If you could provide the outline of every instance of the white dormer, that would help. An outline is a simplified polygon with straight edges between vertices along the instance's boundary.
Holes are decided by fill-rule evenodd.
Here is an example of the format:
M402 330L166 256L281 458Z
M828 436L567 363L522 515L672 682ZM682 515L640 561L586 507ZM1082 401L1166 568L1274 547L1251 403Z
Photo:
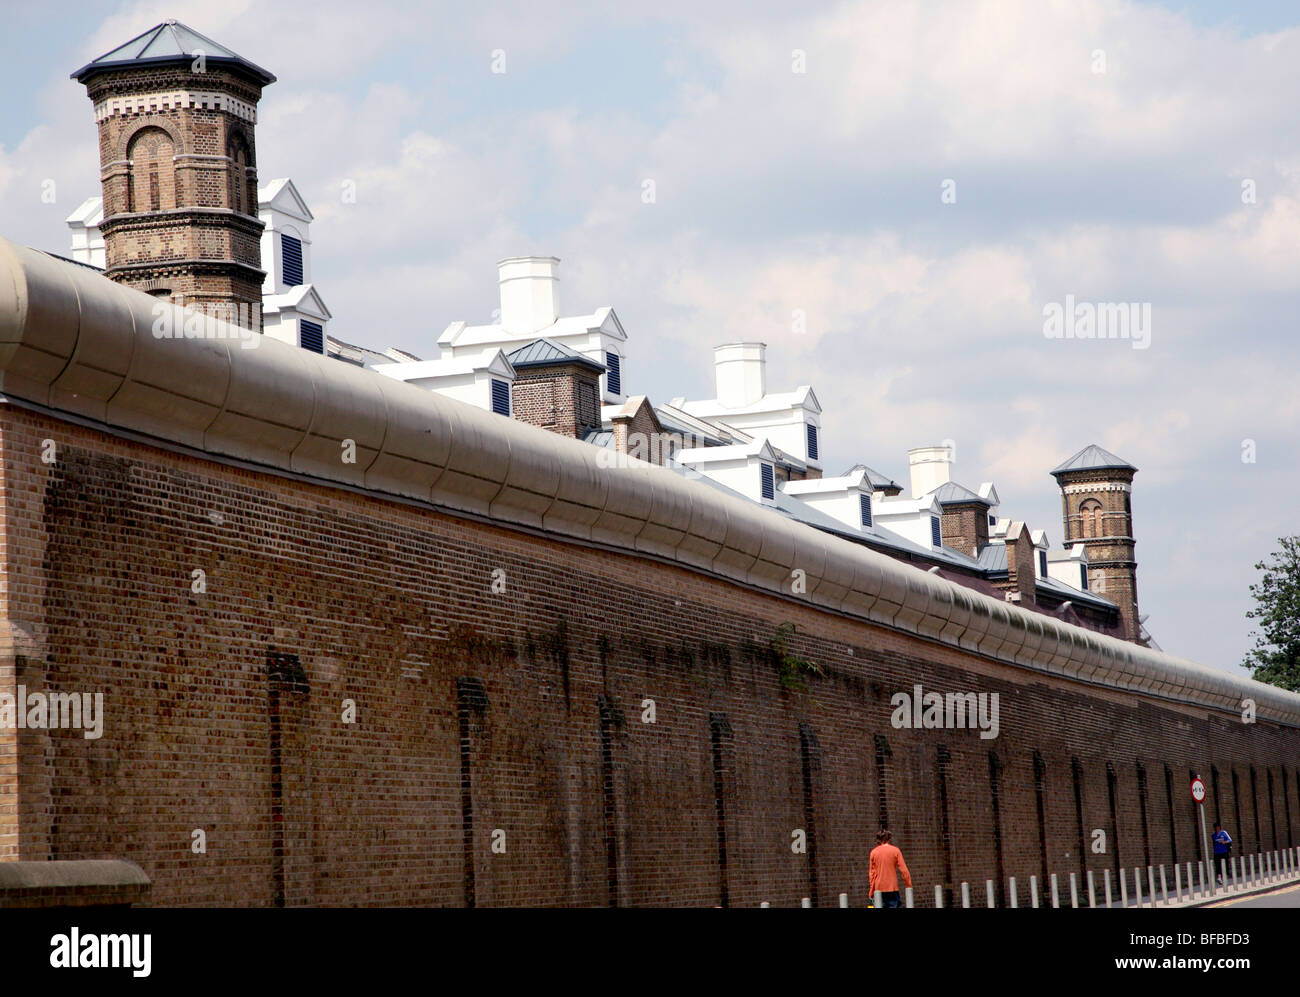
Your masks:
M492 324L475 326L459 321L449 324L437 341L442 357L448 359L476 354L487 348L499 348L508 352L539 338L545 338L569 348L601 364L606 370L600 377L603 404L622 406L628 399L625 363L627 335L612 307L604 307L588 315L559 316L558 258L546 256L509 257L498 263L499 305Z
M1049 563L1048 559L1049 543L1045 530L1030 530L1030 536L1034 549L1035 573L1037 578L1044 578L1049 577Z
M516 372L503 351L497 347L460 357L426 361L408 361L373 365L372 369L384 375L509 418L513 415L511 399Z
M979 486L977 494L990 504L987 512L990 534L998 522L997 512L1000 505L1000 498L993 482L982 482Z
M1088 560L1086 547L1082 544L1076 544L1071 547L1061 550L1047 552L1047 563L1049 577L1083 591L1088 591Z
M775 504L776 479L775 472L778 456L768 441L761 439L749 444L684 449L677 452L674 459L677 464L690 468L754 501L766 504Z
M325 329L332 315L313 286L309 284L286 289L285 293L263 296L263 331L265 335L316 353L325 353Z
M765 344L757 342L739 342L717 346L714 350L716 398L698 401L674 400L674 404L692 416L742 431L756 438L768 438L775 447L803 461L816 470L821 470L821 407L810 385L803 385L787 392L767 392Z
M265 273L263 297L283 294L291 288L311 283L311 249L310 224L315 219L290 178L279 178L258 189L259 217L264 225L261 241L261 260Z
M873 487L865 468L859 468L844 476L828 478L816 478L788 481L781 484L781 490L853 529L871 529L873 525L872 499Z
M96 267L102 270L106 267L106 255L103 237L100 226L104 218L102 197L92 197L85 200L65 221L72 233L71 258L78 262Z
M262 265L265 270L262 304L264 335L322 354L326 351L327 327L332 315L311 280L311 249L310 226L313 216L291 179L278 178L259 188L259 217L264 226L261 242Z
M872 496L872 514L875 525L891 530L924 547L936 549L942 546L942 508L935 494L925 495L919 498L889 497L877 492Z

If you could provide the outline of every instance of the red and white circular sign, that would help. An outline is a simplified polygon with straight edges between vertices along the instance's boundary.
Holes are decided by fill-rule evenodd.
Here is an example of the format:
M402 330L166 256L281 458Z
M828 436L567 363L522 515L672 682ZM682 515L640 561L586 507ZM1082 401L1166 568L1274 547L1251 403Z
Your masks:
M1206 788L1203 780L1199 778L1195 778L1191 783L1191 795L1195 802L1199 803L1203 802L1206 796Z

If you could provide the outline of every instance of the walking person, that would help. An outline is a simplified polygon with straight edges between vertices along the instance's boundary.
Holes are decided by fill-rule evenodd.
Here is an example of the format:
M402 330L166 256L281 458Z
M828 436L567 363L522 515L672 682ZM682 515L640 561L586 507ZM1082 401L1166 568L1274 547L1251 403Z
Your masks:
M883 828L876 836L877 844L869 855L869 891L873 899L880 892L883 908L901 908L899 877L906 888L912 888L912 879L900 849L892 844L892 833Z
M1227 869L1233 840L1228 833L1223 829L1221 824L1215 823L1212 837L1215 863L1218 867L1218 879L1220 884L1226 885Z

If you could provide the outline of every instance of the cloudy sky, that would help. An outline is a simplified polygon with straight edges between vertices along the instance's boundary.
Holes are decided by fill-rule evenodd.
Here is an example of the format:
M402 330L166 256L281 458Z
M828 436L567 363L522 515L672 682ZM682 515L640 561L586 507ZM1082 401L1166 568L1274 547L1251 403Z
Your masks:
M1300 328L1300 9L1292 2L1133 3L1122 0L799 3L658 0L653 4L431 3L236 0L111 3L1 0L0 235L40 248L67 252L65 217L98 188L97 138L88 100L68 72L160 21L173 16L278 75L262 101L257 138L260 179L291 175L315 211L313 274L342 340L436 356L435 338L449 321L488 322L496 305L495 260L534 253L560 256L564 312L614 305L630 337L624 384L655 399L711 396L711 346L740 338L766 341L773 389L813 383L825 409L823 452L831 474L860 460L905 481L907 448L952 439L959 482L996 481L1008 514L1061 539L1059 496L1047 471L1085 444L1096 441L1140 467L1134 498L1141 608L1163 648L1232 671L1249 645L1248 585L1279 536L1297 531ZM1149 304L1151 342L1047 338L1043 310L1070 294L1076 302Z

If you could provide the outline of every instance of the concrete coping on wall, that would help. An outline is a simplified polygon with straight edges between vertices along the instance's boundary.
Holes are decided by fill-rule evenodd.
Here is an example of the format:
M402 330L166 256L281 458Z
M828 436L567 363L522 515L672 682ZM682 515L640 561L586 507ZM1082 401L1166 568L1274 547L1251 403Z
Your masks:
M26 861L0 862L0 907L46 907L126 905L149 903L152 882L142 868L127 860L74 860L70 861Z
M1300 695L1021 609L655 466L630 460L629 466L601 467L597 448L447 398L356 366L184 311L90 271L0 238L0 393L114 429L144 435L213 455L423 503L458 513L650 556L1031 670L1239 714L1251 698L1258 717L1300 727ZM793 571L804 571L805 592L792 595Z

